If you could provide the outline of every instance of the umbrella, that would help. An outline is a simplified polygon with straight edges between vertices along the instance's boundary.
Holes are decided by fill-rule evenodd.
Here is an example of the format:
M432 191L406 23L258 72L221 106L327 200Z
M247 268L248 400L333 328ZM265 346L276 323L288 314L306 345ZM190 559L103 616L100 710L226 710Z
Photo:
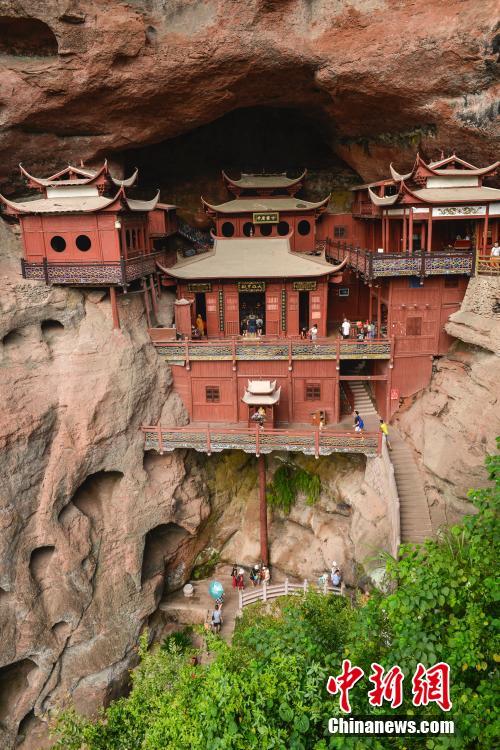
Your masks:
M224 592L223 586L220 582L216 581L212 581L209 586L209 592L210 596L214 599L218 599Z

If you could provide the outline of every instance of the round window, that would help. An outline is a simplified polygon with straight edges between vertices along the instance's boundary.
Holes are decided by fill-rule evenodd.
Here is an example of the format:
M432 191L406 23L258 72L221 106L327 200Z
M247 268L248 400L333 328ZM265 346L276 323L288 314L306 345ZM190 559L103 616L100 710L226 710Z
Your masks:
M303 220L299 221L297 229L298 229L298 233L303 236L308 235L310 231L311 225L310 227L310 222L306 220Z
M91 246L91 238L86 235L81 234L76 239L76 245L79 250L85 252L89 250Z
M277 226L277 229L278 235L282 236L286 236L289 232L289 226L288 222L284 221L280 221Z
M272 232L272 225L270 224L264 224L260 226L260 232L262 236L270 236Z
M228 237L228 238L233 236L235 231L234 226L231 222L224 222L221 228L222 234L224 237Z
M66 240L61 236L53 236L50 241L50 245L55 252L63 252L66 248Z
M243 234L247 237L253 236L254 232L255 232L253 223L249 222L245 222L243 226Z

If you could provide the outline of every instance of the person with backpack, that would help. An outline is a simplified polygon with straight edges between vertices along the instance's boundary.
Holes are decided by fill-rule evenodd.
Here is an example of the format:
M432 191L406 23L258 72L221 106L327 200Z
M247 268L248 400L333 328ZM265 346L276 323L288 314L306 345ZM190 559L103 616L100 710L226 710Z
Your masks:
M379 425L381 433L382 431L383 439L384 439L389 450L393 449L389 440L388 431L388 426L383 419L379 419L380 423Z

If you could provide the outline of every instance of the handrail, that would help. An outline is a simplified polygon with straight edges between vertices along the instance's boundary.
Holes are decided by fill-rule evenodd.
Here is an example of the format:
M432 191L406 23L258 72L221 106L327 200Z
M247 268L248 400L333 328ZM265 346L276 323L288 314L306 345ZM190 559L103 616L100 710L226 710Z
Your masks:
M141 429L144 435L144 450L157 450L160 454L173 451L178 448L190 448L209 455L213 452L220 452L224 450L241 450L254 455L266 454L279 450L298 452L317 457L337 453L361 453L368 456L380 455L381 447L381 433L367 431L359 432L312 428L307 429L301 428L253 428L246 426L236 427L208 424L206 425L189 425L181 427L164 427L160 425L144 426Z
M500 257L482 254L477 254L476 259L476 270L477 274L482 275L500 275Z
M239 592L239 607L240 611L246 606L261 601L265 602L279 597L297 593L305 594L311 587L306 578L301 584L291 583L287 577L283 583L270 585L265 581L259 586L244 592L240 589ZM345 584L341 583L339 587L330 586L327 581L322 585L313 585L313 588L324 595L331 593L335 595L345 595Z
M473 249L460 249L438 250L429 252L424 249L411 252L389 252L379 253L373 250L359 248L345 243L335 242L329 237L326 241L325 257L328 262L334 263L347 258L349 265L364 275L366 279L371 280L377 277L405 275L428 276L452 273L474 275L474 258L475 254Z

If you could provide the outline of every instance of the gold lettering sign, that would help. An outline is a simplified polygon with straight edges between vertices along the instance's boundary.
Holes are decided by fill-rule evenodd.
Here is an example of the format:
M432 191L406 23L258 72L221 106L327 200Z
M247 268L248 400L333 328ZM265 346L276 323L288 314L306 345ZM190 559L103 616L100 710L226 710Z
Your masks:
M265 292L266 286L265 281L239 281L238 284L238 292Z
M317 288L317 281L297 281L293 283L293 291L315 291Z
M267 212L253 212L253 224L274 224L279 223L279 212Z
M212 289L210 281L205 283L189 283L187 286L187 291L194 293L207 292L211 292Z

